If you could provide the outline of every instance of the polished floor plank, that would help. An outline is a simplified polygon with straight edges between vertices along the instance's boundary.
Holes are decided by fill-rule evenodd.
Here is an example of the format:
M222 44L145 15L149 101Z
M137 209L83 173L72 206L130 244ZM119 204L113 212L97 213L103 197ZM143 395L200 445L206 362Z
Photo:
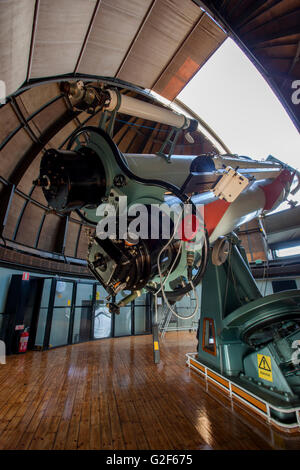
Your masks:
M183 332L168 333L161 345L161 362L157 365L153 364L152 336L128 337L95 341L41 352L34 352L8 357L6 365L0 365L0 449L104 449L108 450L156 449L300 449L300 436L287 436L274 430L260 418L252 415L239 403L233 402L216 388L185 365L185 353L196 350L195 333Z

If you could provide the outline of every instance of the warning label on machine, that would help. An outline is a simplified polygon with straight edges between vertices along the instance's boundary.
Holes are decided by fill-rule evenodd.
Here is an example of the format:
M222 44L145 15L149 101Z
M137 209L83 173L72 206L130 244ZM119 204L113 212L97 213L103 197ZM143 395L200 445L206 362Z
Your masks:
M272 376L272 370L271 357L265 355L257 354L258 368L258 373L259 377L265 380L271 381L272 382L273 381Z

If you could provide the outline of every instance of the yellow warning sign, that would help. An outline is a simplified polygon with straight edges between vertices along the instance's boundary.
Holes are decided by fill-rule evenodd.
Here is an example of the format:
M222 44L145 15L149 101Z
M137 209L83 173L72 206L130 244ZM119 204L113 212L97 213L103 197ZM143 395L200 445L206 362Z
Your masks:
M258 373L259 377L265 380L273 382L272 374L272 370L271 357L265 355L257 354L258 369Z
M158 341L154 341L154 350L157 351L159 350L159 345Z

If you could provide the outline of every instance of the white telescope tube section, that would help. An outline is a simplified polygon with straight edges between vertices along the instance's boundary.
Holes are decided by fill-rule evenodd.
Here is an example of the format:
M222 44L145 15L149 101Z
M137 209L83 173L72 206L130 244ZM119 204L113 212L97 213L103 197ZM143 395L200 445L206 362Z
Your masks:
M142 101L132 97L120 94L120 105L118 112L128 115L168 125L176 128L187 129L190 125L190 120L183 115L178 114L173 111L148 103ZM118 101L118 96L116 91L112 90L107 90L110 96L110 104L105 108L109 111L113 111L117 107Z
M182 186L191 172L191 166L194 160L198 158L201 163L201 156L181 155L172 155L169 162L164 158L154 154L123 154L127 164L131 171L138 176L142 177L146 177L150 179L163 179L179 187ZM253 176L256 180L275 179L283 169L280 165L266 161L259 161L235 158L228 159L220 156L211 157L214 168L211 172L212 176L220 174L224 170L224 166L231 166L234 170L237 166L245 176ZM201 169L198 174L202 174Z
M263 210L266 202L265 195L262 186L269 183L259 181L254 183L247 189L232 203L229 206L211 234L209 240L211 244L221 236L228 234L241 225L259 216ZM279 195L272 208L269 212L277 208L280 203L284 201L285 197L285 192L283 189L280 195Z
M195 156L187 156L173 155L169 164L165 158L152 154L123 154L127 164L131 171L136 175L140 177L145 177L149 179L156 179L160 180L162 179L179 187L183 185L190 173L190 168Z
M213 157L214 164L216 169L220 169L229 166L233 168L239 167L240 168L254 169L257 170L261 169L273 171L281 171L283 166L278 163L271 161L266 160L262 161L245 158L237 156L238 157L231 157L220 155L218 155Z

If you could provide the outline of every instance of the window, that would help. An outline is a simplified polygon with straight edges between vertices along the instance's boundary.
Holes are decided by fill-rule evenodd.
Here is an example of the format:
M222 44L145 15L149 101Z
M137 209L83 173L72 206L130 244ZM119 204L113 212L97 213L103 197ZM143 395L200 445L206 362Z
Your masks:
M75 305L78 307L84 306L84 307L88 304L92 305L93 297L93 284L81 283L77 283L76 296Z
M132 309L131 304L127 305L127 306L120 308L120 313L119 315L115 315L115 328L114 333L115 337L124 336L128 336L132 334ZM120 299L117 298L117 303Z
M284 248L279 249L281 248L275 250L275 257L278 258L286 257L291 256L295 256L300 255L300 245L297 245L295 246Z
M203 323L203 337L202 346L203 350L213 355L217 355L216 354L215 331L214 322L213 320L208 318L204 318Z
M76 286L76 291L74 313L74 317L72 338L72 342L76 343L90 340L91 330L92 317L93 305L93 284L82 283L78 282Z
M71 306L72 301L73 289L73 282L70 282L59 280L56 283L56 290L55 295L54 306L60 308L64 307Z
M35 339L35 344L36 348L34 349L39 349L43 348L45 331L46 329L47 318L52 284L53 280L52 278L45 278L43 281L43 289L40 306L40 311L39 313L37 329Z
M68 306L64 308L53 308L53 314L51 326L51 331L49 343L49 348L66 345L68 344L68 336L71 310Z
M144 294L134 300L133 307L133 323L134 329L133 333L136 335L151 333L150 318L150 300L148 294Z
M107 306L107 293L101 285L91 281L76 280L45 278L41 300L35 343L36 349L50 348L97 339L138 334L151 334L151 322L150 299L147 294L140 297L126 306L121 308L120 315L111 314ZM123 294L118 294L116 301L123 299ZM2 318L0 313L0 335L1 331Z
M272 282L273 292L275 293L288 290L297 289L296 281L294 280L280 280L278 281L274 281Z

